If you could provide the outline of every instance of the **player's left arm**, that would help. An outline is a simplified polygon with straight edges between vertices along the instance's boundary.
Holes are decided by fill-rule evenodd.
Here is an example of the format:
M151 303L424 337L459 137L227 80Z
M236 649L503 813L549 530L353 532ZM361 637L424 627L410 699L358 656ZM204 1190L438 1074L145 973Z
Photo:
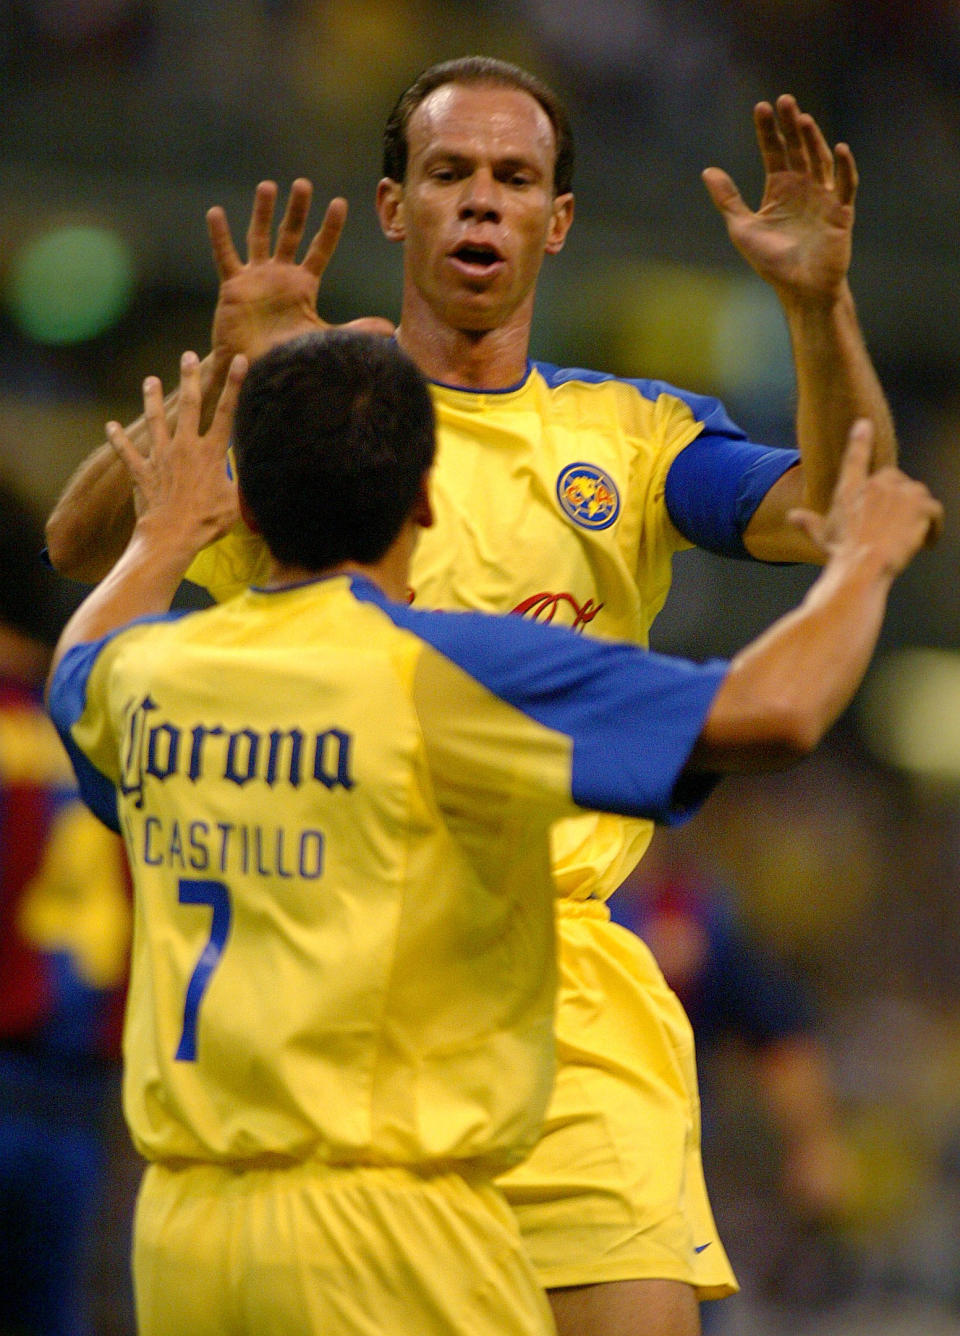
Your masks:
M848 279L858 175L853 155L846 143L830 148L813 117L801 111L793 97L784 94L774 106L762 101L754 110L755 129L765 172L765 186L759 210L751 211L728 174L713 166L703 172L704 182L738 252L777 293L787 321L794 358L797 389L797 435L802 465L783 474L760 502L743 535L750 555L767 560L816 560L814 552L786 520L791 507L799 505L823 514L828 510L851 422L867 417L875 426L873 469L896 462L896 436L890 410L865 345Z
M171 434L165 410L162 383L154 376L144 382L144 415L150 438L150 450L145 456L116 421L107 425L107 439L132 476L136 523L125 550L105 579L93 589L64 627L51 661L50 679L66 653L74 646L94 641L140 617L167 612L188 567L201 548L224 534L237 519L236 486L227 469L227 454L238 393L248 365L244 357L234 358L208 431L201 435L201 370L196 354L188 351L181 360L180 409L175 429Z

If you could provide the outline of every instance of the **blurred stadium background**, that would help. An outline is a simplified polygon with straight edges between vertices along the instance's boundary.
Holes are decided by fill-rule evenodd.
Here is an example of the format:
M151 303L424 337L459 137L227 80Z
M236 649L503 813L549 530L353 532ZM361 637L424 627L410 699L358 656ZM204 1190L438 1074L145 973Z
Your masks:
M0 478L42 515L110 417L135 416L142 375L156 371L172 383L181 349L206 350L215 289L203 211L218 202L241 232L256 181L311 176L317 191L316 220L330 194L346 194L352 217L321 294L329 319L398 311L400 259L380 237L372 207L382 124L397 94L425 64L474 50L516 60L546 77L569 103L577 139L577 222L564 254L544 268L533 351L552 360L658 377L718 396L759 440L792 440L790 354L775 300L734 254L698 176L711 163L726 168L755 206L761 178L750 118L754 101L793 91L832 141L850 142L861 173L852 280L863 326L899 423L904 467L926 480L947 506L946 535L898 584L875 670L821 757L774 781L728 783L682 840L684 852L735 886L750 930L803 969L820 1002L839 1104L860 1171L843 1212L814 1228L787 1218L735 1048L727 1055L714 1174L718 1211L746 1292L712 1319L720 1332L960 1333L960 364L960 1L928 0L400 0L2 0L0 31ZM810 577L804 570L737 567L693 553L678 559L674 592L656 630L657 647L699 655L731 652L798 597ZM115 1182L91 1256L91 1301L97 1334L129 1331L122 1239L135 1171L118 1125Z

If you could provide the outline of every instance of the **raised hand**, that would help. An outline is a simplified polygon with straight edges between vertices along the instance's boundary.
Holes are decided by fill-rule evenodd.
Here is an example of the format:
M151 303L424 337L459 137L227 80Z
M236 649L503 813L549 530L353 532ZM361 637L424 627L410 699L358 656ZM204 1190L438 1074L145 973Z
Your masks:
M943 526L943 508L923 484L890 465L870 473L874 439L873 425L862 418L852 425L831 506L826 516L807 509L795 509L788 514L790 522L804 531L826 558L872 552L878 564L889 576L897 576L923 546L931 546L937 541Z
M311 329L331 327L317 313L316 306L321 280L336 249L347 217L347 201L337 197L329 203L322 224L299 263L296 256L302 242L312 196L312 184L304 178L294 180L272 251L271 236L277 193L276 183L264 180L256 189L246 238L247 258L244 263L236 250L224 210L217 205L207 212L207 226L220 285L212 337L214 354L222 363L238 352L253 359L275 345ZM347 327L390 336L396 327L382 317L367 317L348 322Z
M701 176L713 202L723 216L733 244L758 274L777 289L782 298L834 300L844 287L850 262L855 198L859 178L851 149L841 142L831 151L813 116L800 111L795 98L785 94L777 99L775 108L768 102L759 102L754 109L754 124L765 171L765 185L759 209L752 212L727 173L716 167L707 167Z
M143 394L149 449L145 455L130 439L125 430L116 422L107 423L107 440L129 472L133 485L134 505L138 524L148 524L175 545L196 552L228 531L238 518L237 488L226 462L238 393L247 369L247 358L235 356L207 432L200 434L201 377L199 360L194 352L185 352L181 360L179 412L175 429L171 432L165 413L161 380L152 376L145 379Z

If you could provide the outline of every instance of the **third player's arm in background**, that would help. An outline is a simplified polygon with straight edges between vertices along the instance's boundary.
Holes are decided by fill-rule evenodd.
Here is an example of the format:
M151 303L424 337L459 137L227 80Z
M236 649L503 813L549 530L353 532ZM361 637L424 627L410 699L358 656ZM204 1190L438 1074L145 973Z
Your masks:
M784 311L794 356L797 391L797 438L803 464L783 475L762 500L745 531L744 541L751 554L765 560L819 560L786 517L797 504L824 514L829 506L851 422L864 416L873 422L875 434L873 469L896 461L896 438L891 414L863 339L848 279L858 175L850 147L839 143L832 152L812 116L801 112L792 96L781 96L774 107L763 101L754 109L755 128L765 171L764 195L756 213L746 205L730 177L717 167L706 168L702 177L714 203L723 216L734 245L756 272L775 289Z

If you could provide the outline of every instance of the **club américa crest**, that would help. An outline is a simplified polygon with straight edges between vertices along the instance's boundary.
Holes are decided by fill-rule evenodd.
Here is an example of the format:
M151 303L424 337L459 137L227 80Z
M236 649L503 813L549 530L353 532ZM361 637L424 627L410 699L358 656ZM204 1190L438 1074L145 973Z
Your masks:
M613 524L620 512L620 500L617 488L611 477L598 466L583 461L567 465L558 476L556 490L559 503L563 511L576 524L589 530L602 530Z

